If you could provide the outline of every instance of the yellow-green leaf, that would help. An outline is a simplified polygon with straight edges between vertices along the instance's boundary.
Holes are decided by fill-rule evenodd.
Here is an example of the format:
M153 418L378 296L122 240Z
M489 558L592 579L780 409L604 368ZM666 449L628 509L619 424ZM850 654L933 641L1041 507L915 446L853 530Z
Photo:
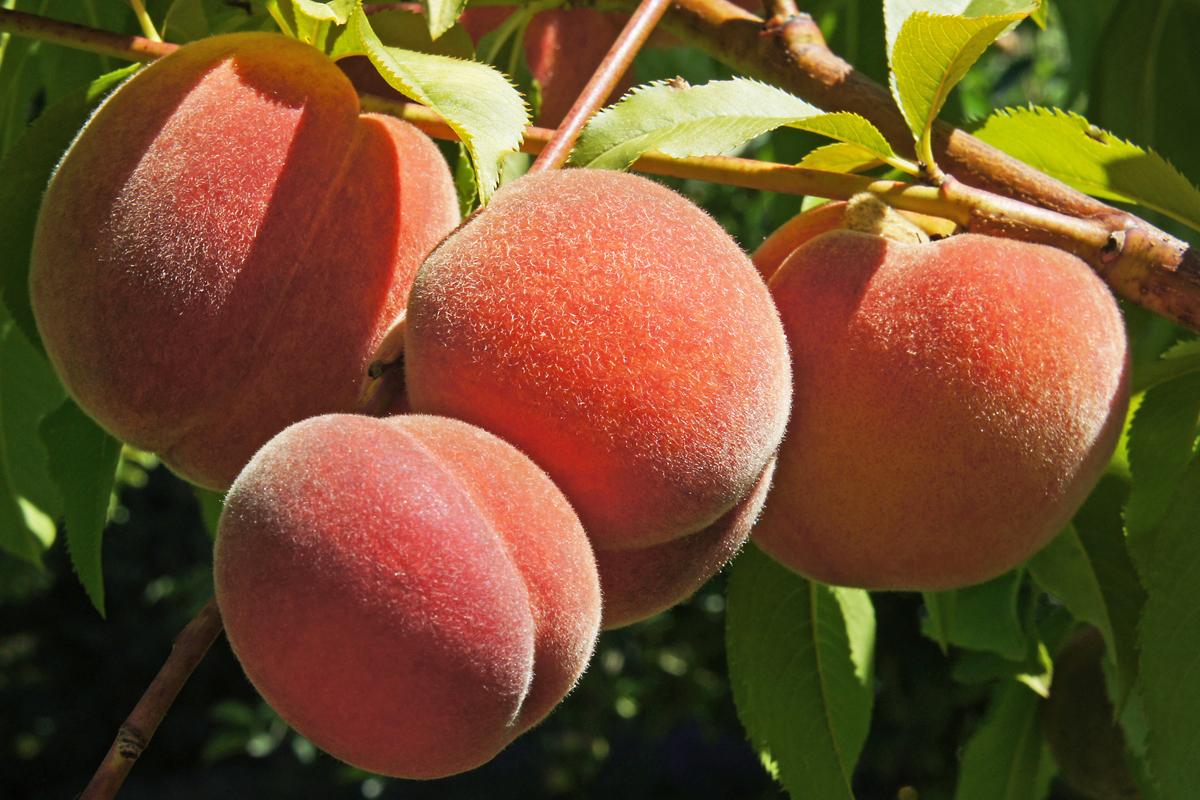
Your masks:
M351 15L346 28L334 47L335 56L366 55L393 88L415 101L427 106L444 118L468 149L476 170L481 201L486 201L498 184L500 163L505 154L518 150L528 118L526 106L520 95L502 74L493 68L477 62L386 45L374 29L366 13L360 7Z
M645 152L656 151L675 157L725 154L762 134L783 126L811 131L859 146L882 160L897 158L880 132L864 118L845 112L828 114L778 88L749 79L737 78L693 86L662 81L636 88L617 103L591 118L571 156L573 165L624 170Z
M990 144L1083 192L1108 200L1137 204L1164 214L1184 224L1200 230L1200 191L1165 158L1090 124L1087 119L1075 113L1052 108L1033 107L1001 110L992 115L975 134Z
M467 0L421 0L421 4L424 9L430 35L432 39L436 40L454 26L459 16L467 4Z
M1009 13L978 16L959 16L937 15L919 11L907 17L900 28L891 52L891 85L893 93L911 130L918 141L926 141L929 130L953 89L979 57L1002 33L1034 11L1039 5L1035 2L1025 2L1016 10Z

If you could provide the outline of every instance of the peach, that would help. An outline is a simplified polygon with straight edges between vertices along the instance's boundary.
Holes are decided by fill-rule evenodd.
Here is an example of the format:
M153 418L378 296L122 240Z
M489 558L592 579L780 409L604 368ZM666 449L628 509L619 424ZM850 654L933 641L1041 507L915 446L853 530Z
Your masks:
M415 415L380 419L351 415L325 415L294 424L257 452L229 490L213 556L216 593L229 641L250 680L266 700L290 725L335 757L375 773L429 779L481 765L541 718L572 688L591 656L600 622L600 589L589 542L567 501L540 468L509 445L479 429L455 420Z
M768 281L792 252L818 235L843 227L843 218L847 202L835 201L822 204L796 215L768 236L754 252L752 259L764 281Z
M324 412L354 410L368 382L367 368L392 319L404 308L413 274L423 257L460 219L449 169L431 141L412 126L387 117L360 114L352 85L318 50L280 35L245 32L193 42L146 68L117 90L88 122L51 178L37 224L31 266L31 294L37 322L52 361L75 401L116 437L157 453L178 473L201 486L225 488L260 445L293 421Z
M796 389L789 427L778 460L775 484L753 539L764 551L795 571L824 582L875 589L947 589L985 581L1021 563L1062 529L1100 476L1116 444L1127 406L1127 344L1121 313L1104 283L1079 258L1049 247L969 234L927 244L902 244L864 233L836 231L814 238L789 257L770 282L791 346Z
M624 627L648 618L689 598L737 554L749 536L767 496L774 467L772 460L749 495L717 521L704 530L683 538L634 550L596 550L595 554L604 601L602 626L605 630Z
M683 197L651 181L630 174L577 169L529 175L502 188L487 207L439 246L417 272L410 298L405 339L406 380L411 407L418 412L457 417L489 430L518 447L549 473L571 501L597 549L616 550L660 544L706 528L749 494L780 441L788 413L790 377L784 333L768 292L748 259L717 223Z

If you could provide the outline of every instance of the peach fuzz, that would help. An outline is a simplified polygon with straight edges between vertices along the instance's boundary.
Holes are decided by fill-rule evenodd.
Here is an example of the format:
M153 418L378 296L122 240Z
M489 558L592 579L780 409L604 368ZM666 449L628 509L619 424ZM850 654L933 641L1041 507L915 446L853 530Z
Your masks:
M663 543L706 528L749 494L779 444L788 412L790 377L784 332L765 286L740 248L711 218L683 197L647 179L623 173L588 170L567 170L527 176L501 189L487 207L439 246L417 273L409 303L405 341L405 366L409 400L414 411L457 417L489 430L517 446L550 474L571 501L598 550L628 549Z
M200 485L224 489L261 444L293 421L325 412L355 409L367 383L366 370L391 321L405 306L412 277L427 252L459 222L457 200L448 168L431 140L404 122L360 114L352 85L326 57L309 46L276 34L246 33L214 37L191 44L147 67L113 93L87 124L51 178L37 225L31 271L32 304L49 355L70 393L85 410L116 437L157 453L179 474Z
M687 599L734 558L747 540L766 500L774 468L773 460L764 471L750 495L705 530L666 543L633 550L596 550L595 554L604 598L602 628L606 630L624 627L646 619Z
M1115 446L1128 405L1127 346L1122 316L1109 290L1084 262L1060 249L966 233L929 244L909 245L862 233L839 231L817 237L789 257L770 282L791 346L796 389L789 428L779 456L774 487L753 538L761 549L795 571L828 583L876 589L941 590L982 582L1023 562L1063 528L1102 473Z
M792 252L810 240L821 234L843 227L843 218L847 203L843 201L833 201L816 206L795 216L771 233L753 253L752 260L764 281L768 281Z
M335 757L378 774L428 779L460 772L482 764L543 717L571 689L592 654L600 619L600 586L588 540L569 504L546 475L518 451L488 433L456 420L412 415L380 419L350 415L327 415L297 423L278 435L256 454L231 488L219 528L214 559L216 594L230 644L254 686L290 725Z

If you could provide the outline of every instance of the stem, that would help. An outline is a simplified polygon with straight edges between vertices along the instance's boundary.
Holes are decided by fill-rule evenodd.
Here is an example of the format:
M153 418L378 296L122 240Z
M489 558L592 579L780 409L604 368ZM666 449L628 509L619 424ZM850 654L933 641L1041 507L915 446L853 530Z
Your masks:
M131 6L145 37L155 42L161 42L162 40L152 20L147 12L142 0L129 0Z
M222 630L222 624L214 598L209 600L197 615L179 634L165 663L120 728L111 747L81 796L79 800L107 800L115 796L137 759L145 749L180 690Z
M173 52L179 46L143 37L118 34L14 10L0 9L0 30L22 36L129 61L149 62Z
M587 121L612 93L644 43L669 6L670 0L641 0L639 5L575 102L552 138L530 169L529 174L556 169L564 164Z
M1054 245L1086 259L1118 294L1181 325L1200 331L1200 253L1143 220L1080 193L964 133L940 124L935 128L934 151L961 181L949 180L939 189L728 158L672 159L650 155L638 160L633 168L655 174L698 179L757 189L846 199L858 191L872 191L897 208L943 217L980 232ZM670 30L692 41L740 71L772 81L829 110L854 110L877 124L897 142L911 142L911 135L887 92L831 53L806 14L786 22L771 36L760 19L722 0L677 0L664 18ZM175 45L105 32L0 8L0 30L129 60L148 61L175 50ZM364 107L401 115L434 136L451 139L450 130L428 112L364 96ZM539 153L551 132L529 127L524 150Z

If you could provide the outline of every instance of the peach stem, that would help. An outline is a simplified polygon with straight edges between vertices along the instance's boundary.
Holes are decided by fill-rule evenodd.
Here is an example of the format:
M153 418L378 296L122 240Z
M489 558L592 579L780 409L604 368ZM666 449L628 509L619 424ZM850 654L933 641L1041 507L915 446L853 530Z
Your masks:
M137 759L145 749L180 690L222 630L222 623L214 597L209 600L197 615L179 634L166 661L120 728L112 745L79 800L108 800L116 795Z
M669 6L670 0L642 0L599 66L538 158L529 170L530 174L559 168L564 164L587 121L612 93L644 43Z

